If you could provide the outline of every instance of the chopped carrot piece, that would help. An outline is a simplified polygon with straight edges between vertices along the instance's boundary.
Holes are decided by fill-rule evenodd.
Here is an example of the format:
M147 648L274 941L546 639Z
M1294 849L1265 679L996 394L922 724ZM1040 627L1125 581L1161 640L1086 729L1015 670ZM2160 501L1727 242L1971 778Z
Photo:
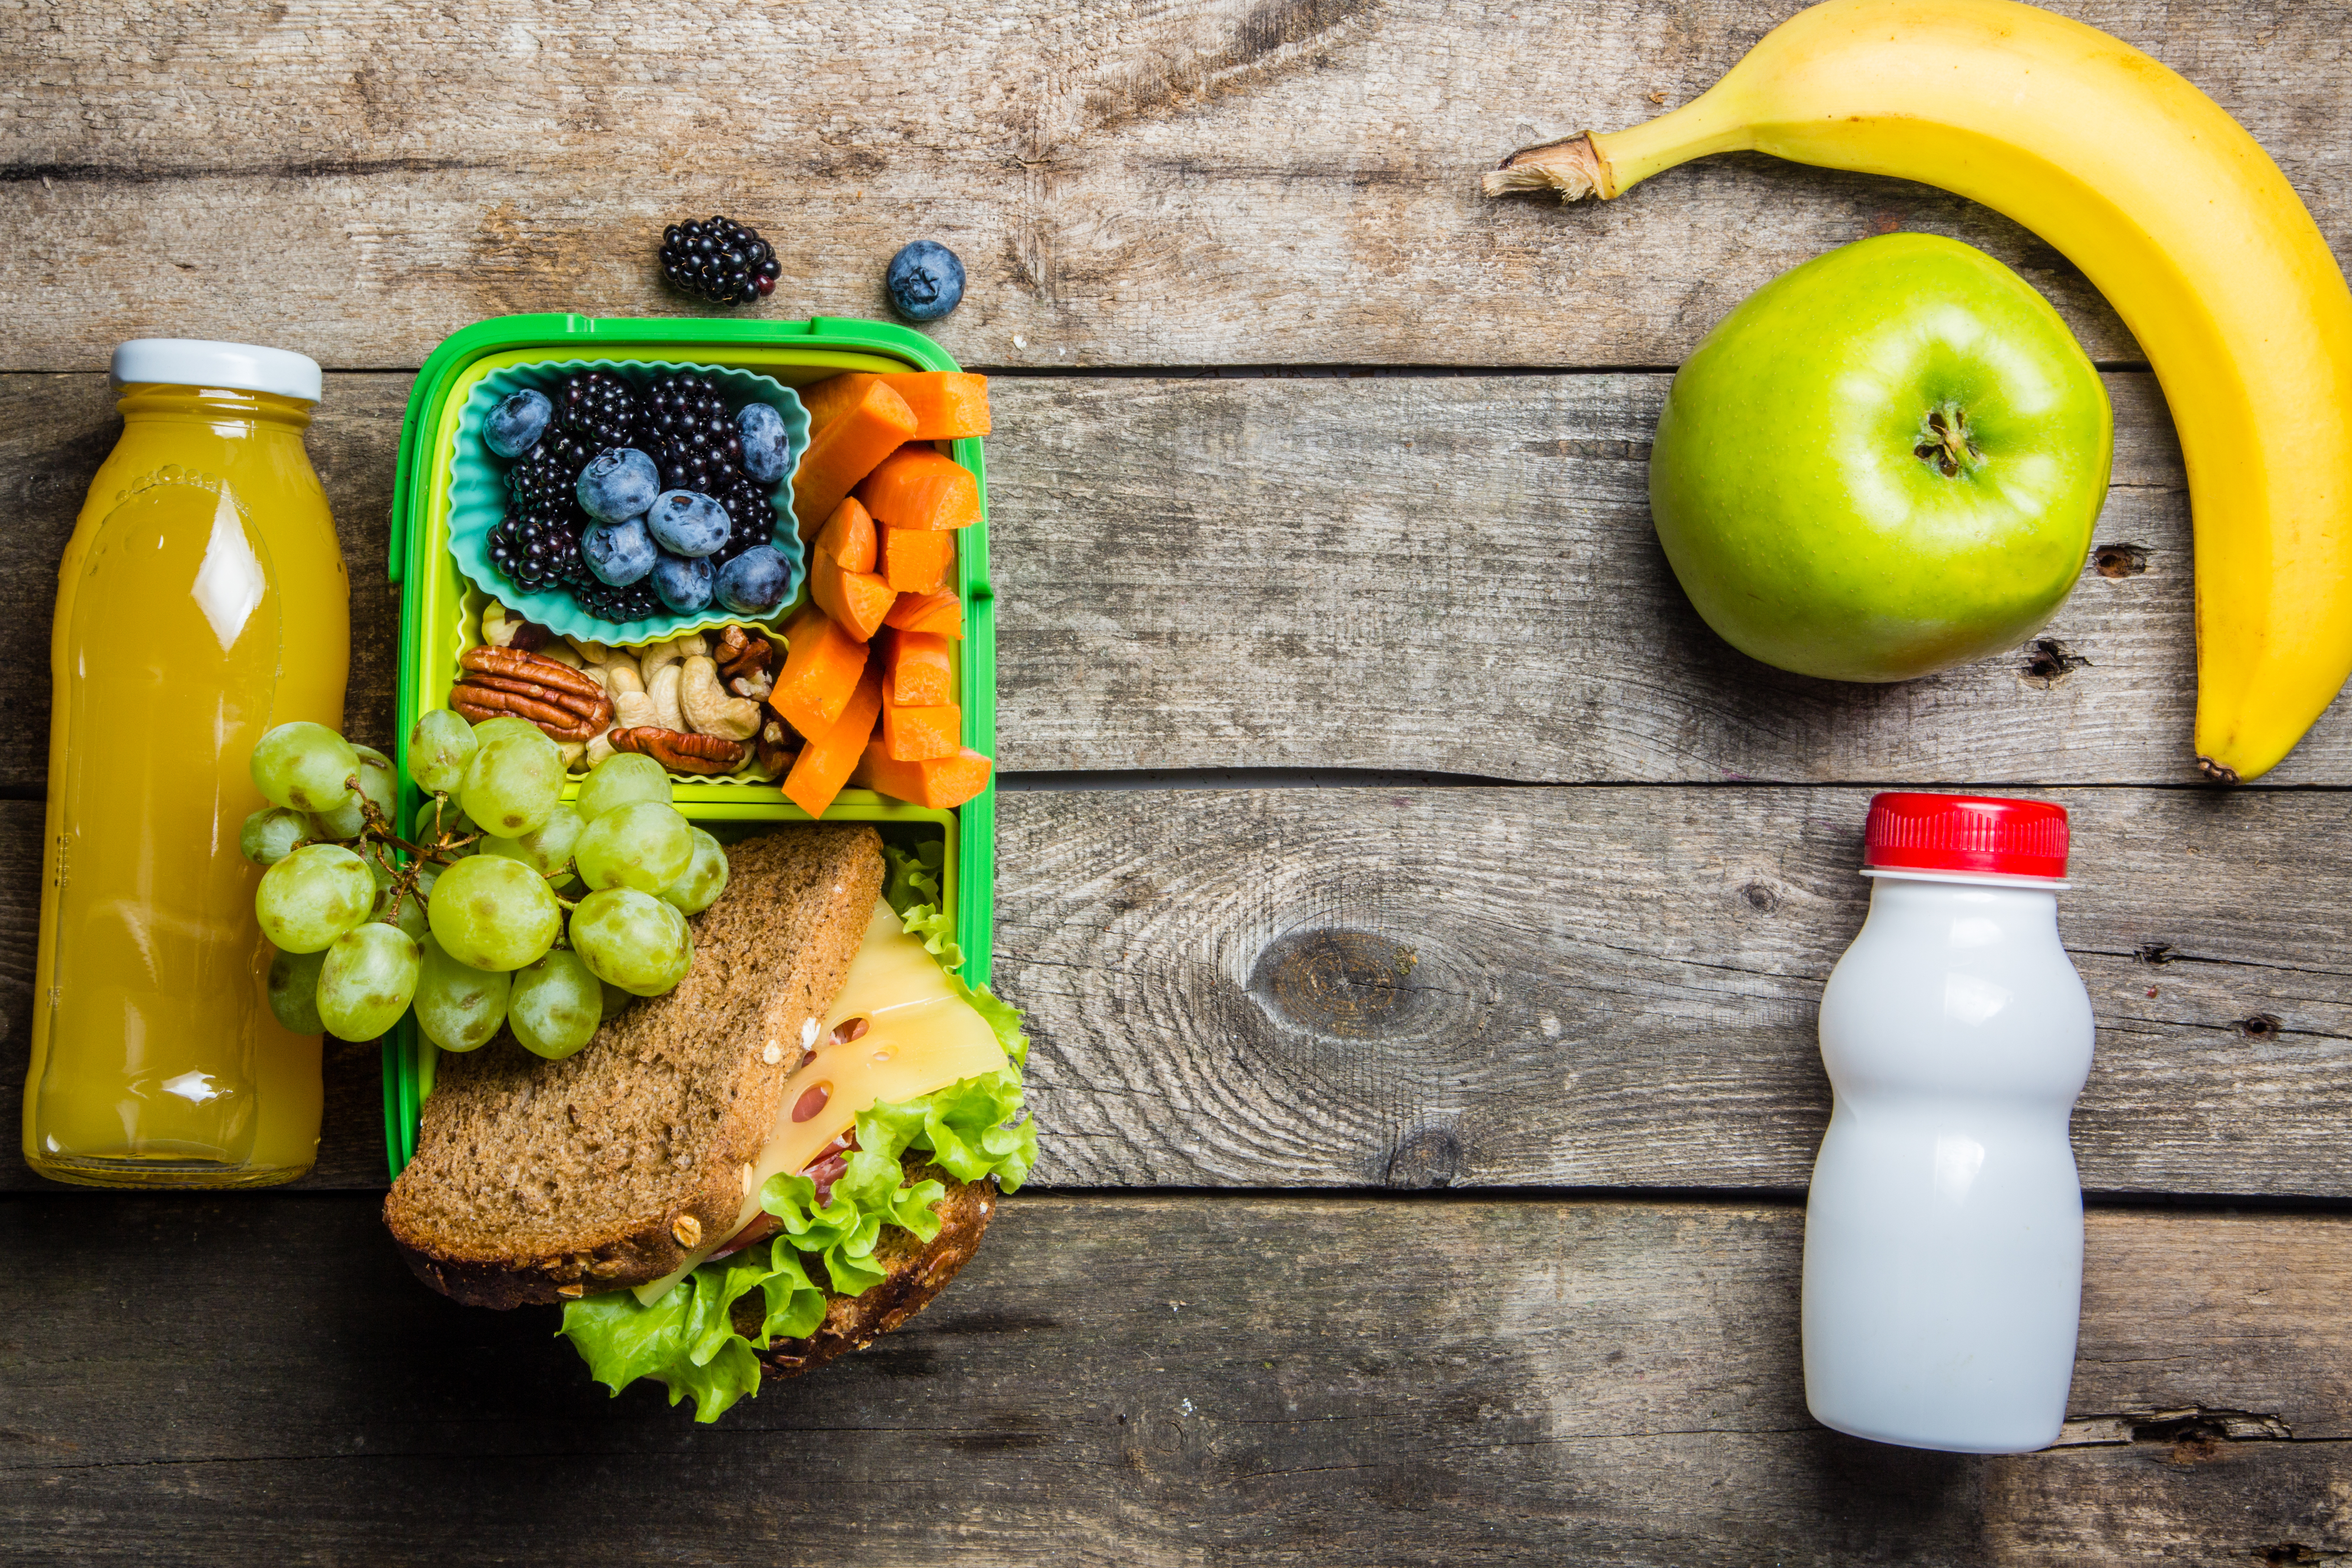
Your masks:
M926 594L903 593L885 618L885 626L898 630L934 632L959 640L964 634L961 599L954 591L943 589Z
M869 642L881 625L896 600L896 594L880 575L871 572L853 572L838 561L819 553L811 564L809 583L812 598L839 627L860 643Z
M831 558L854 574L877 572L878 547L877 530L869 513L854 497L848 497L835 509L815 541L814 552L818 556Z
M955 703L904 707L887 700L887 684L880 727L885 755L895 761L910 762L954 755L960 751L961 737L961 709Z
M869 667L858 680L837 719L821 738L813 737L802 750L781 786L782 794L814 817L822 817L861 760L874 733L881 708L882 678L878 668Z
M856 487L856 495L877 521L894 528L951 530L970 526L982 521L977 479L970 470L928 446L903 446L881 460Z
M876 377L867 377L845 391L858 395L819 426L813 414L811 444L792 480L794 510L803 539L813 536L847 494L908 438L915 426L914 416L901 396ZM831 411L841 399L818 395L817 405ZM834 384L827 382L812 390L820 395Z
M786 660L767 700L771 708L807 739L814 740L827 732L846 706L867 661L868 647L837 626L820 605L810 605L796 615L785 628Z
M956 559L956 533L948 531L884 528L879 530L878 569L897 592L930 594L943 587Z
M954 701L953 668L947 637L934 632L898 632L889 639L884 658L887 687L893 702L911 707L947 703Z
M993 763L989 758L966 747L950 756L907 762L888 758L881 740L869 741L850 782L909 803L934 809L961 805L986 789Z
M870 394L871 386L885 380L882 375L867 373L839 374L796 390L808 415L813 434L857 405Z
M881 378L905 398L918 419L915 439L927 441L987 436L991 429L985 375L950 371L887 374Z

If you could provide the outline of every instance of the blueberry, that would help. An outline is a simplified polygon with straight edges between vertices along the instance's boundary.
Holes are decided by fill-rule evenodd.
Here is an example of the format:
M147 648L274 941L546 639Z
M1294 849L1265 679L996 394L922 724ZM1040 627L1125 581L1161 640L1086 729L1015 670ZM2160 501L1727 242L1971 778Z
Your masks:
M554 411L551 400L537 390L525 389L510 395L495 405L483 424L483 440L491 452L501 458L512 459L530 448L551 425Z
M954 310L962 299L965 278L963 267L956 254L936 241L919 240L906 246L891 259L885 277L892 308L907 321L926 321L940 319Z
M727 542L733 522L722 504L709 496L685 489L672 489L658 496L645 519L655 541L666 551L685 557L709 556Z
M584 531L580 542L581 555L592 573L603 583L619 588L638 582L653 569L658 553L642 519L631 519L617 522L593 522Z
M791 567L782 555L771 545L760 545L732 559L718 572L715 591L719 603L730 613L757 616L773 610L782 602L791 582Z
M614 521L643 515L651 506L661 489L657 467L650 457L633 448L616 447L604 449L581 471L575 490L580 507L599 521Z
M740 466L752 479L763 485L772 485L784 477L790 456L789 442L782 416L770 405L755 403L746 405L736 416L742 451Z
M711 603L715 573L708 558L686 558L662 553L652 570L652 582L656 593L671 610L679 614L691 614L703 610Z

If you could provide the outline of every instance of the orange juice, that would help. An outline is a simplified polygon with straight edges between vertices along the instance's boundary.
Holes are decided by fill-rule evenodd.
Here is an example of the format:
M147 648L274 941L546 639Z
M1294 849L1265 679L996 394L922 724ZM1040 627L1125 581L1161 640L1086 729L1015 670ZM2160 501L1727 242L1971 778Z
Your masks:
M52 714L42 907L23 1143L28 1164L52 1179L101 1185L199 1187L292 1180L314 1163L321 1095L320 1038L291 1036L269 1013L264 984L270 952L253 920L258 871L238 851L243 819L266 805L248 776L249 752L268 728L297 719L340 728L349 655L348 584L329 508L300 438L320 392L318 366L299 355L237 345L150 340L123 345L114 361L124 433L95 479L62 561L53 636Z

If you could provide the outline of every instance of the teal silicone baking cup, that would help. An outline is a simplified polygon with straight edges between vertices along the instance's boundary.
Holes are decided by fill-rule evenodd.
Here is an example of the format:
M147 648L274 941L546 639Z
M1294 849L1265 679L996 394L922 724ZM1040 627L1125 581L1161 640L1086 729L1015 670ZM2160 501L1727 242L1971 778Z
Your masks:
M565 636L617 644L635 645L721 625L778 622L799 596L806 576L806 557L793 510L793 480L810 443L810 417L795 392L767 376L743 370L677 362L573 359L510 367L488 374L472 389L460 411L449 469L450 550L459 570L474 585L531 622ZM562 588L526 594L497 569L488 556L488 536L505 515L509 494L506 480L509 464L492 456L480 437L483 423L496 405L517 391L533 388L553 398L566 377L584 370L612 370L640 390L652 375L690 371L712 380L731 408L764 401L782 416L789 445L786 475L770 501L776 516L772 543L790 567L786 591L776 610L762 617L732 613L715 601L707 610L612 624L590 615Z

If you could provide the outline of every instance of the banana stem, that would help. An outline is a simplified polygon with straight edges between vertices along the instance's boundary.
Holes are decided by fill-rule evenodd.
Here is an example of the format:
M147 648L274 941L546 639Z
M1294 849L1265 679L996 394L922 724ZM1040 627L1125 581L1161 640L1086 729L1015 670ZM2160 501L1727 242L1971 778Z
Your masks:
M1754 140L1743 106L1719 84L1689 103L1625 131L1601 133L1583 132L1567 139L1516 151L1483 177L1481 189L1491 197L1528 190L1558 191L1564 204L1588 198L1612 199L1642 180L1676 164L1716 153L1753 149Z

